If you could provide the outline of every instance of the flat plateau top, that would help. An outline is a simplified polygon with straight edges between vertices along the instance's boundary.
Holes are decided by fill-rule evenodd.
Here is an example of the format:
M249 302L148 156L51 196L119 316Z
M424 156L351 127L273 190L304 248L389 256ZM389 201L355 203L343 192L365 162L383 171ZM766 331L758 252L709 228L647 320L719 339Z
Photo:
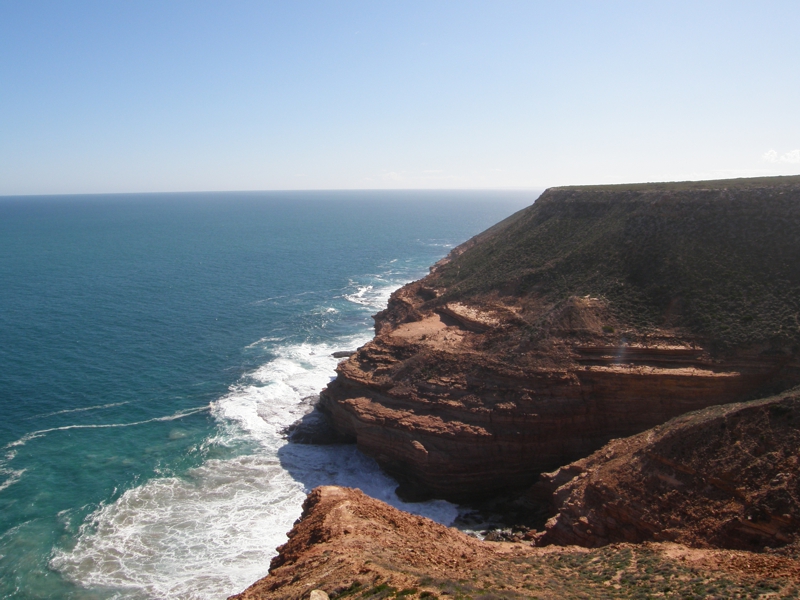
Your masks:
M619 184L553 187L549 190L599 191L675 191L698 190L741 189L800 185L800 175L793 176L781 176L695 181Z

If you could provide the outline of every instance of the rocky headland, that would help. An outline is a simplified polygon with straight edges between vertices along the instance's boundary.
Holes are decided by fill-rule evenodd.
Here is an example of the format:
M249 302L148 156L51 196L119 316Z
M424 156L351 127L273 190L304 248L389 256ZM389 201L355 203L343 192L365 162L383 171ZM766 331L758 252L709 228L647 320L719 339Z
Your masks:
M711 405L744 400L787 388L800 381L800 177L675 184L549 189L533 204L457 248L426 277L394 292L387 309L375 316L376 338L338 366L338 376L321 395L321 407L332 417L335 428L401 482L400 493L409 499L435 497L464 501L532 485L538 475L588 455L613 438L635 434L678 415Z
M407 499L446 498L463 504L501 497L551 517L512 542L488 542L399 511L350 489L325 487L310 493L301 518L271 564L270 574L238 598L307 598L314 588L336 597L732 597L795 597L800 591L797 533L800 528L800 392L787 390L800 383L800 176L722 181L549 189L535 203L453 250L428 276L393 293L387 309L375 316L376 338L339 363L336 379L320 394L319 408L329 424L310 418L325 441L354 442L400 482L398 493ZM300 427L297 441L314 442Z

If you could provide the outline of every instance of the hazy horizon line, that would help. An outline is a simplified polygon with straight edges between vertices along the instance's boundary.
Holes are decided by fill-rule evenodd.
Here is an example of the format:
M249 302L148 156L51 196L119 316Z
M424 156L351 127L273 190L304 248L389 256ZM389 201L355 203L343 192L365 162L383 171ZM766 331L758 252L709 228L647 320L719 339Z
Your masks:
M255 189L251 190L241 189L162 191L99 192L32 193L10 194L0 194L0 199L11 198L21 198L75 196L122 196L145 195L217 194L231 193L236 194L285 193L329 193L333 192L350 193L362 193L385 192L391 193L414 192L440 192L444 193L453 192L530 192L543 191L549 188L558 186L538 186L536 187L507 187L485 188L319 188L297 189Z
M132 191L40 193L0 194L0 199L73 196L117 196L150 195L213 194L228 193L241 194L256 193L310 193L314 192L325 193L339 192L343 193L406 192L476 192L542 192L550 188L563 187L581 187L625 185L640 184L640 185L655 184L755 179L800 177L800 175L747 175L735 177L726 176L635 181L582 183L558 183L549 185L527 186L443 188L311 188L298 189L294 188L272 189L218 189L212 190Z

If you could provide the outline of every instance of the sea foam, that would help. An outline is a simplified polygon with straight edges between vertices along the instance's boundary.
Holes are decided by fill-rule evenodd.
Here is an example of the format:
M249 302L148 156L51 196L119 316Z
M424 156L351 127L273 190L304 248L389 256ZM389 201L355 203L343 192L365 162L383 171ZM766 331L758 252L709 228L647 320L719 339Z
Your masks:
M74 547L56 550L49 565L80 586L113 588L118 598L150 598L173 597L200 599L222 597L240 591L267 573L269 561L299 515L305 495L316 485L333 484L354 487L395 506L449 524L457 517L457 507L442 500L406 505L394 493L396 483L382 472L375 462L350 445L316 446L288 444L280 431L301 417L309 406L302 400L317 393L334 377L337 360L331 356L334 351L358 347L370 339L372 333L366 330L357 335L341 336L322 343L285 343L265 337L258 341L272 354L270 360L242 377L225 395L210 406L218 425L218 433L207 443L231 446L247 441L251 449L247 454L227 459L209 459L183 477L156 478L123 493L115 502L101 506L84 521ZM371 309L383 307L394 286L363 286L343 298Z

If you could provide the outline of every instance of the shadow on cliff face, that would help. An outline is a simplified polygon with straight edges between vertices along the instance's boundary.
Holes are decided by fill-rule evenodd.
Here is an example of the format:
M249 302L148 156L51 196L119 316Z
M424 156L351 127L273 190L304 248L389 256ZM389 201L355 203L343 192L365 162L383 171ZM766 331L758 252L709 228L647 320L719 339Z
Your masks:
M432 499L429 494L402 494L403 483L379 467L375 461L359 451L354 437L336 429L330 416L319 403L319 396L310 396L302 401L308 408L304 416L282 431L289 443L278 450L278 457L283 468L297 481L301 482L309 489L326 484L346 485L363 488L380 479L382 493L388 484L403 502L421 502ZM342 472L337 472L335 468L341 468ZM349 480L344 482L342 478Z
M354 439L336 431L328 415L319 408L319 395L314 395L303 399L301 403L305 408L306 413L300 418L281 432L289 442L278 450L277 455L280 464L291 476L294 480L303 484L308 490L320 485L332 484L358 486L358 475L363 472L362 479L370 473L380 472L376 464L357 450Z
M453 526L465 532L477 532L488 541L500 541L519 542L532 539L536 533L544 530L547 520L555 514L551 502L529 497L526 493L504 494L493 498L461 505L459 515Z
M281 466L297 481L309 490L321 485L339 485L359 488L368 495L395 504L398 499L405 509L427 515L434 506L432 518L436 519L435 507L439 505L452 507L457 513L451 525L468 532L478 532L494 540L518 541L536 530L542 530L547 519L554 514L550 502L539 502L522 493L507 493L479 501L456 505L432 498L430 494L415 493L413 484L399 481L380 467L374 460L359 451L353 439L336 431L328 415L317 406L317 396L303 400L309 406L309 412L283 431L289 442L277 452Z
M351 436L338 432L334 426L328 414L323 411L318 404L320 396L311 396L302 401L309 407L309 411L300 419L286 428L282 432L290 442L298 444L313 445L349 444L354 444L356 440Z
M361 489L367 495L437 521L449 523L458 515L454 505L443 501L434 500L423 504L408 505L394 493L399 484L383 471L374 460L359 451L353 439L336 431L325 412L317 407L317 397L311 397L303 401L308 405L309 412L282 432L290 442L278 449L277 456L282 467L296 481L309 490L322 485L336 485Z
M409 504L399 499L395 492L398 483L383 472L375 461L358 450L355 444L338 443L321 445L289 442L279 449L277 455L280 465L294 480L308 491L320 486L331 485L360 489L367 495L404 511L426 517L436 522L448 525L452 524L459 514L459 508L448 502L441 500L431 500L421 503Z
M316 398L309 398L306 402L313 409L284 431L290 443L278 450L278 457L282 466L294 479L310 489L322 484L335 484L361 488L368 495L384 497L393 491L404 504L415 504L421 508L424 502L435 500L428 494L415 493L413 484L401 482L384 471L370 458L360 452L351 438L337 432L327 414L316 405ZM489 499L458 505L458 515L451 525L468 532L477 532L496 541L520 541L533 532L543 529L547 519L555 514L550 502L541 502L519 493L506 493Z

